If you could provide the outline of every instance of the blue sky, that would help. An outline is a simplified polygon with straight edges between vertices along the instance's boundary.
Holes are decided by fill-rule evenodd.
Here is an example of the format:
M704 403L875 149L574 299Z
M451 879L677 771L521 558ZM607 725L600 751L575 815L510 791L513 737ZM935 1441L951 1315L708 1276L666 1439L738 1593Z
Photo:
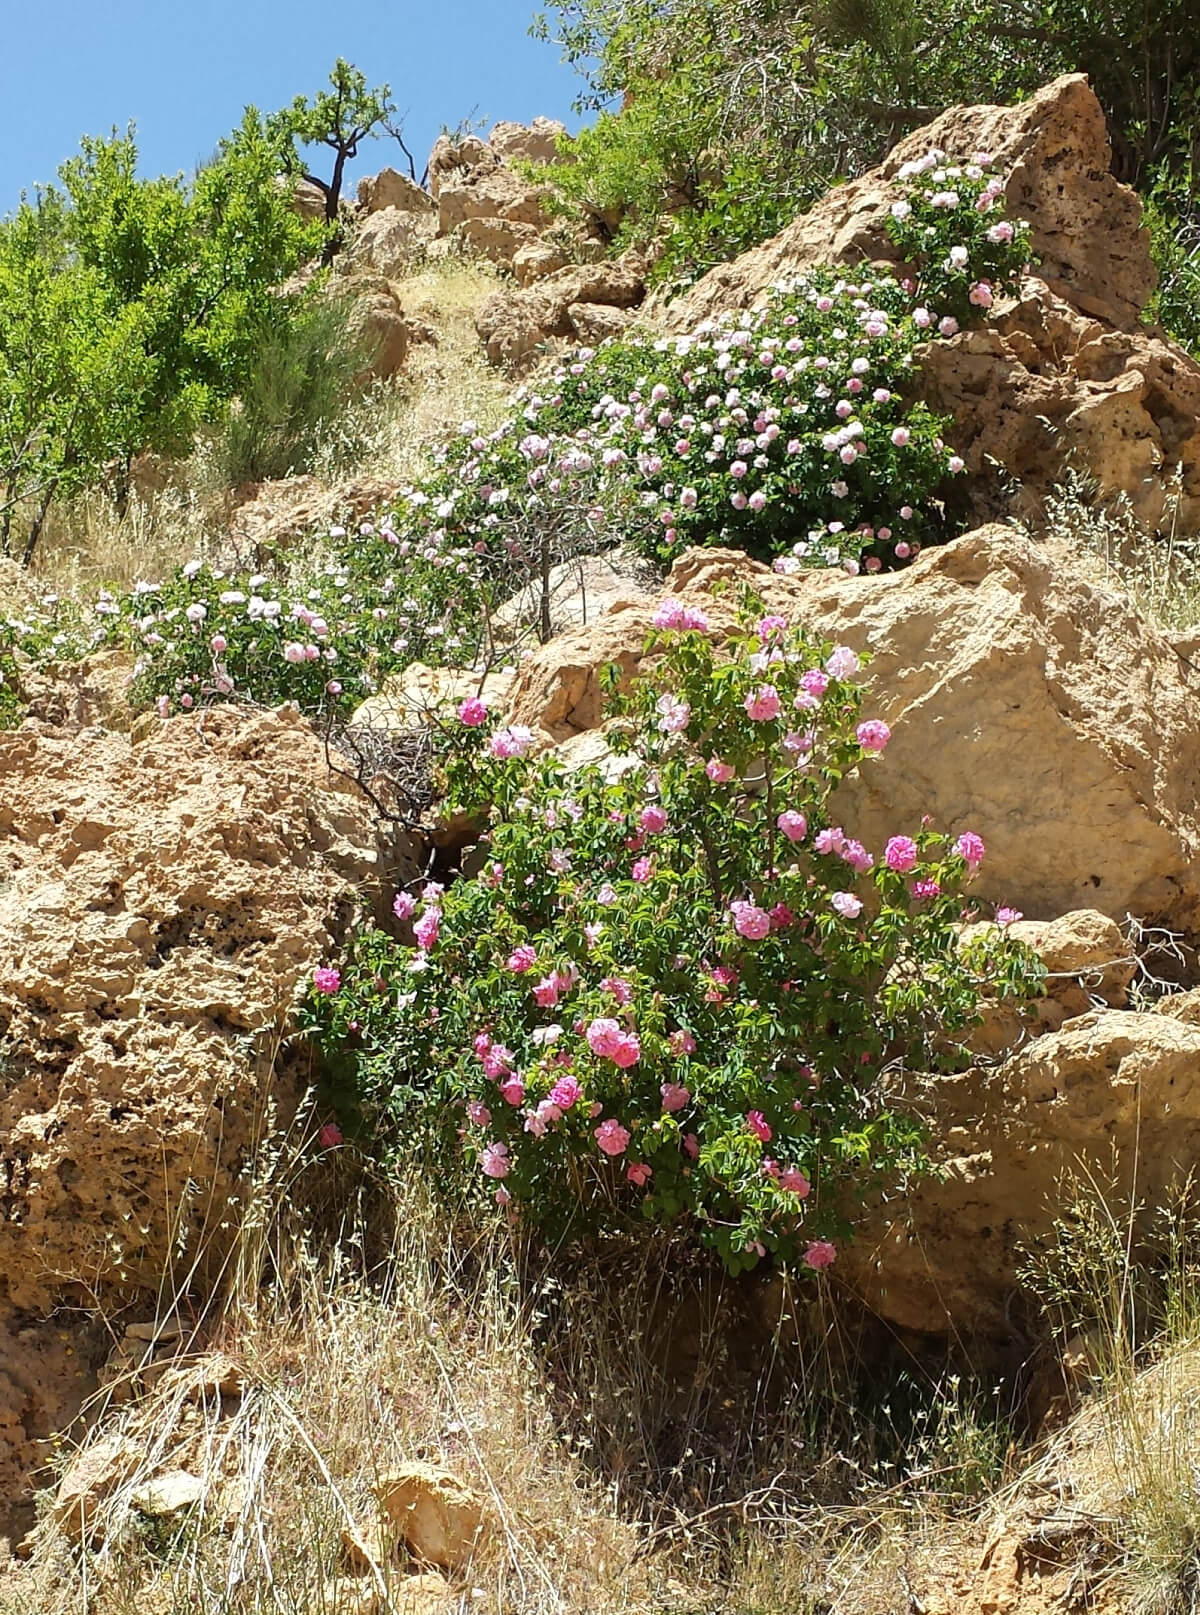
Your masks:
M527 37L535 0L190 0L15 0L5 7L5 35L0 67L0 213L14 206L22 189L52 179L58 164L75 151L80 136L136 121L143 168L148 173L190 171L238 121L245 103L271 110L321 86L338 54L357 64L373 83L388 81L405 116L406 137L420 168L440 127L471 115L527 121L540 112L578 126L569 109L580 82L558 59L558 49ZM399 159L394 143L369 143L351 178Z

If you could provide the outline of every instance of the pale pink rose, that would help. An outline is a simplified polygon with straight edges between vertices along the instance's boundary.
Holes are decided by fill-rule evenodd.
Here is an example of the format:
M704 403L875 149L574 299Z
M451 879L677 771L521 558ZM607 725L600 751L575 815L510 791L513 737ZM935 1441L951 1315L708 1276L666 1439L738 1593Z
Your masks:
M623 1154L631 1139L631 1133L614 1118L607 1118L594 1131L594 1136L601 1151L612 1158Z
M803 813L788 809L779 815L777 821L777 827L789 841L794 843L803 840L807 832L807 820Z
M778 693L773 685L764 685L746 695L744 702L745 709L752 720L759 721L768 721L778 717L781 709Z
M479 1159L480 1168L485 1175L494 1179L501 1179L507 1176L511 1169L507 1144L499 1143L490 1143L481 1153Z
M754 904L745 900L735 900L730 906L730 912L734 929L742 936L749 940L761 940L769 934L771 927L770 917L766 911Z
M828 1241L818 1240L810 1243L804 1255L803 1259L806 1265L815 1270L822 1270L827 1268L835 1261L837 1253L834 1245Z

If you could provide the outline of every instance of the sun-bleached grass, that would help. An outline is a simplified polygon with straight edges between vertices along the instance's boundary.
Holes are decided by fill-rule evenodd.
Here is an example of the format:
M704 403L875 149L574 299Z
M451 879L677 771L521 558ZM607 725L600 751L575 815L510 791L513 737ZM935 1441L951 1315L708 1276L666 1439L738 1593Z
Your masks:
M419 476L433 447L471 418L486 432L504 416L510 384L488 365L474 323L477 308L502 285L490 264L452 254L439 259L418 260L396 285L408 317L430 328L434 340L413 342L404 371L394 380L373 385L323 429L311 469L328 487L364 474L402 484ZM137 482L123 510L101 488L52 509L35 564L41 581L61 591L89 600L100 586L127 586L142 578L157 579L192 557L221 557L237 493L224 479L222 445L214 434L201 435L189 457L157 467L152 483Z
M82 1449L124 1435L133 1456L122 1482L101 1504L96 1539L82 1546L43 1512L30 1563L0 1582L2 1615L335 1615L334 1585L344 1574L342 1531L372 1525L372 1484L393 1465L416 1458L447 1466L486 1498L491 1524L468 1573L452 1581L449 1607L489 1615L691 1615L719 1609L731 1615L825 1608L832 1593L859 1598L838 1608L882 1611L901 1583L908 1555L935 1518L957 1518L1002 1472L996 1428L952 1380L909 1366L871 1406L853 1404L871 1355L823 1288L739 1285L665 1247L558 1262L524 1245L501 1220L489 1229L434 1204L416 1173L381 1181L346 1149L313 1156L313 1112L302 1108L296 1123L261 1146L232 1249L222 1245L219 1295L205 1308L201 1258L177 1265L159 1297L158 1316L177 1308L196 1321L194 1346L231 1363L245 1388L238 1400L197 1393L207 1357L186 1357L147 1391L123 1403L100 1393ZM151 1520L133 1505L134 1492L155 1474L174 1468L202 1477L202 1499L175 1522ZM406 1567L380 1564L380 1576L394 1592Z
M1177 482L1168 482L1168 495L1163 524L1153 532L1138 520L1126 495L1120 494L1108 499L1101 498L1092 479L1070 470L1059 484L1048 493L1033 530L1071 558L1074 565L1093 569L1100 578L1121 588L1148 622L1169 633L1186 634L1200 627L1200 535L1186 530L1180 520L1180 492Z

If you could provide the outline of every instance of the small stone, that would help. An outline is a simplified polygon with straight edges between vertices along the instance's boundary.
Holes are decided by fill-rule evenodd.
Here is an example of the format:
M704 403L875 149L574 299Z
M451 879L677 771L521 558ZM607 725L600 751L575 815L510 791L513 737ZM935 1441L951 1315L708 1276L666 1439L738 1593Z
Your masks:
M470 1557L484 1521L484 1506L479 1494L453 1474L423 1463L409 1463L382 1477L373 1490L385 1516L416 1559L446 1569L462 1566Z
M158 1321L135 1322L126 1326L125 1335L128 1340L159 1343L179 1340L183 1331L181 1321L176 1317L169 1317Z
M124 1435L113 1433L97 1441L77 1455L62 1478L53 1504L53 1517L60 1527L80 1535L90 1533L101 1504L133 1473L138 1457L137 1450Z
M182 1468L164 1472L133 1493L131 1500L133 1507L143 1514L159 1518L170 1517L197 1503L205 1493L205 1481Z

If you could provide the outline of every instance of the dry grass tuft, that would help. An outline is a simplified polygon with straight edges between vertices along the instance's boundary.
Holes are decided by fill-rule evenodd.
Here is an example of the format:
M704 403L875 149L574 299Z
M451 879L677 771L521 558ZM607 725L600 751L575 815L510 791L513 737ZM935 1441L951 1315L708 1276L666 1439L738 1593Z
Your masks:
M1107 500L1099 498L1094 481L1077 473L1071 473L1048 495L1034 530L1068 555L1075 564L1092 565L1098 576L1124 590L1146 621L1168 633L1183 635L1200 628L1200 535L1182 531L1178 517L1180 502L1178 485L1171 487L1163 527L1152 532L1139 522L1124 494Z

